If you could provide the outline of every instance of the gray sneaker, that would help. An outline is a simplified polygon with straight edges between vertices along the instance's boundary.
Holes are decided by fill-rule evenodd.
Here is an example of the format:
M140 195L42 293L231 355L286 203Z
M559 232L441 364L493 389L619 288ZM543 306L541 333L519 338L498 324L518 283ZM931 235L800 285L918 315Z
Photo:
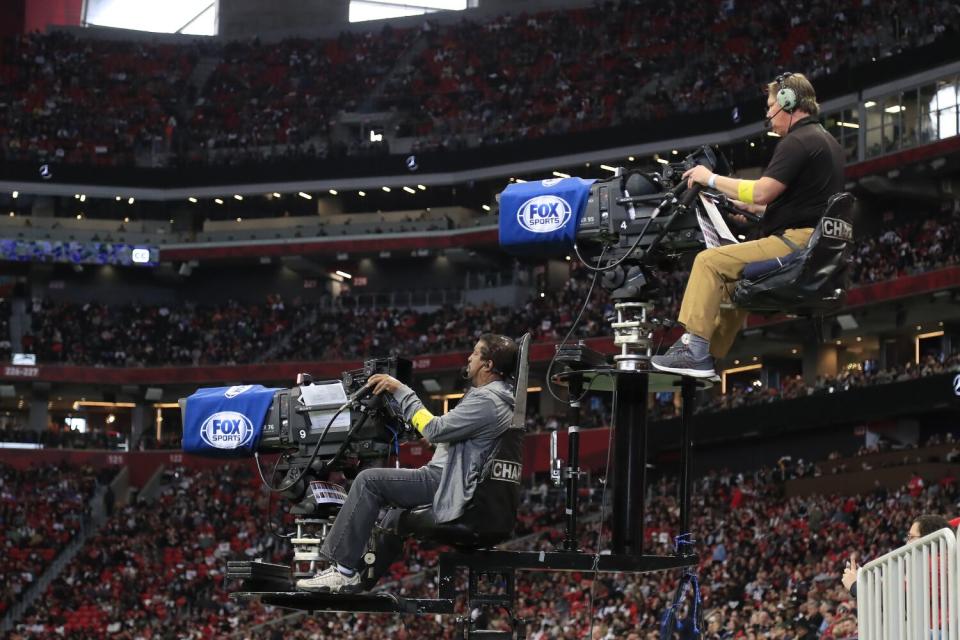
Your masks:
M356 572L351 576L346 576L339 572L336 566L332 566L317 574L312 578L297 580L296 585L298 590L319 592L342 593L357 593L363 590L360 574Z
M662 355L651 357L651 366L660 371L698 378L713 378L717 376L714 368L714 359L709 354L699 359L695 358L688 344L689 338L686 333Z

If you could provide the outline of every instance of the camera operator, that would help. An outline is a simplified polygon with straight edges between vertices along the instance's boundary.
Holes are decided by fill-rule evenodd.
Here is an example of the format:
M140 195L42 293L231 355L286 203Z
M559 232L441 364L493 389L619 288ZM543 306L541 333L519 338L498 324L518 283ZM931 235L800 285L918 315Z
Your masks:
M410 388L388 375L378 374L371 376L367 384L377 394L388 392L399 405L404 421L416 428L428 442L437 445L434 455L427 465L417 469L372 468L361 471L353 482L346 500L319 552L334 564L312 578L298 580L297 587L304 590L353 593L361 590L360 568L363 555L381 509L385 507L411 508L432 503L437 523L453 521L461 516L479 482L479 472L490 455L498 439L512 424L515 394L505 380L513 371L517 356L517 346L511 338L494 334L482 334L468 359L464 376L472 382L472 387L453 410L442 416L433 416Z
M745 264L785 256L805 246L824 211L829 198L843 189L843 147L818 123L819 107L813 87L803 74L785 73L767 85L767 121L772 131L781 137L771 160L759 180L735 179L714 174L705 165L699 165L683 173L690 187L697 183L720 191L745 210L760 216L761 239L704 250L696 255L678 316L687 331L665 354L652 358L651 364L659 370L702 378L715 376L714 359L722 357L729 351L746 315L742 309L721 309L722 303L730 303L729 286L741 277Z

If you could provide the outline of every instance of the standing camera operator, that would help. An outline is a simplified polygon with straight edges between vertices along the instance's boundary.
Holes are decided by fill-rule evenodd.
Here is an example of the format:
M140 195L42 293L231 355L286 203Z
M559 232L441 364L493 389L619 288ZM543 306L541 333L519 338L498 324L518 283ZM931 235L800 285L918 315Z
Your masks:
M658 370L701 378L715 377L714 360L727 354L748 312L738 309L721 309L722 302L730 302L729 286L741 278L744 267L748 263L785 256L805 246L824 212L829 198L843 189L843 147L818 123L819 107L813 87L803 74L784 73L767 85L767 120L772 131L781 136L772 159L757 181L718 176L701 164L683 173L691 188L695 183L713 188L734 199L737 206L760 217L761 239L704 250L696 255L678 316L687 331L665 354L652 358L651 363Z
M497 440L512 424L515 393L504 380L512 374L517 358L517 346L511 338L494 334L482 334L468 359L464 375L473 385L453 410L442 416L433 416L410 388L388 375L378 374L371 376L367 384L376 395L387 391L398 402L405 422L417 429L428 442L437 445L429 464L417 469L372 468L361 471L353 482L346 499L320 551L333 564L312 578L297 580L297 587L303 590L353 593L361 590L360 568L363 555L381 509L385 507L411 508L432 503L437 523L453 521L462 515L480 480L479 472L495 447Z

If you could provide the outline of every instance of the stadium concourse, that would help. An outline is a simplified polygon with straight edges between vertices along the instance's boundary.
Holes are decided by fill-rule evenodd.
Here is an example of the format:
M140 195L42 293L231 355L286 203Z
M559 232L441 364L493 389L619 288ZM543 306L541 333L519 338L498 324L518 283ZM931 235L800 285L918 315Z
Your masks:
M758 178L779 141L762 122L767 83L782 72L804 72L817 89L821 122L845 153L844 188L858 200L841 305L823 313L752 314L710 385L693 396L693 466L684 467L681 391L668 385L633 401L650 419L643 437L647 484L635 487L618 475L616 434L624 400L590 382L580 404L578 526L565 541L591 555L616 555L618 494L642 498L643 553L676 558L678 537L690 534L698 587L672 611L701 618L661 632L684 572L518 571L513 610L467 606L467 576L458 574L455 611L475 630L498 630L531 639L875 640L858 595L842 584L845 564L854 553L861 565L915 543L910 526L921 514L960 517L960 56L960 13L952 2L816 0L797 7L751 0L683 4L582 0L470 0L453 12L416 0L400 3L419 15L348 24L348 9L382 10L394 0L183 2L193 13L166 34L95 26L107 10L143 17L153 9L133 0L14 1L0 29L0 637L11 640L210 638L292 640L461 638L454 616L303 612L232 597L241 585L227 577L228 560L292 563L293 503L267 489L253 462L184 454L185 425L178 400L206 387L291 387L300 372L334 382L372 358L409 358L411 386L434 415L455 408L465 392L462 368L479 336L490 332L531 339L519 510L506 550L555 552L568 536L567 488L552 478L551 434L560 435L559 457L570 460L568 392L556 377L556 345L579 340L612 363L619 273L596 276L582 257L598 236L572 229L578 241L537 254L504 251L499 232L513 215L499 198L504 189L579 176L623 194L630 175L658 194L630 212L644 218L683 171L686 157L708 144L731 162L734 177ZM703 230L695 224L668 237L661 251L627 256L650 281L636 297L649 304L651 352L662 353L683 331L675 321ZM437 598L442 544L412 539L375 589L404 598ZM420 466L434 450L412 436L373 464ZM213 36L188 36L186 27L212 10ZM682 486L691 479L689 528L683 531ZM733 221L731 231L743 241L757 230ZM332 477L349 488L353 472Z

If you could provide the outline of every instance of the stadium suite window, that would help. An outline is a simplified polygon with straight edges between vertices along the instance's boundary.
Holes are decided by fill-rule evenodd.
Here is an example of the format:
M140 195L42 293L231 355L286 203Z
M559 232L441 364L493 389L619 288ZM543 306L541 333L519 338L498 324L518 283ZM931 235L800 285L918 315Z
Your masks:
M358 22L393 18L431 13L444 10L460 10L477 6L477 0L351 0L349 7L349 22Z

